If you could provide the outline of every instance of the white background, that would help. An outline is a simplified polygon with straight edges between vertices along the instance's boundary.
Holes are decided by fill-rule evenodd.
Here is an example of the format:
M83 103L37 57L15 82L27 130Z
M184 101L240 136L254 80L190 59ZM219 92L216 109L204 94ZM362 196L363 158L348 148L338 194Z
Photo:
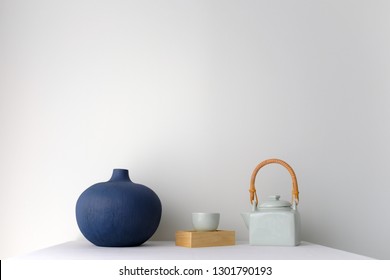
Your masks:
M390 3L386 1L320 1L178 0L100 1L84 0L56 1L0 0L0 259L80 237L74 214L75 203L81 192L94 183L109 180L113 168L128 168L132 180L150 186L159 196L163 205L163 216L154 240L173 240L175 230L191 228L191 211L217 211L221 213L220 228L236 230L237 240L247 240L248 234L239 213L250 209L248 188L251 172L260 161L272 157L284 159L293 167L297 175L300 191L303 240L377 258L390 259L390 187L390 124ZM260 197L278 193L287 201L291 195L291 180L287 171L279 166L267 166L260 172L256 183Z

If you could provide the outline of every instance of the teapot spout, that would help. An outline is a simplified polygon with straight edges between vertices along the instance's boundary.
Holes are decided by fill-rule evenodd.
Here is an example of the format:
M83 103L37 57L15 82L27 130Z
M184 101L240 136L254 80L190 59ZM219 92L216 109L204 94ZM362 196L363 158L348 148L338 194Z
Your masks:
M241 213L241 215L244 221L247 228L249 229L250 219L250 212L243 212L245 213Z

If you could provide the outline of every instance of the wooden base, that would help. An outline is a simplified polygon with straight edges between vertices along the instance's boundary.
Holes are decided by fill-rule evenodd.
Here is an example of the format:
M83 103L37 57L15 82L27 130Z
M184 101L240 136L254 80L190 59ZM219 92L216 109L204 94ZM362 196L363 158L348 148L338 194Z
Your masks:
M235 245L235 231L218 230L214 231L207 231L203 232L197 231L176 231L176 246L181 246L191 248L205 247L218 246L228 246Z

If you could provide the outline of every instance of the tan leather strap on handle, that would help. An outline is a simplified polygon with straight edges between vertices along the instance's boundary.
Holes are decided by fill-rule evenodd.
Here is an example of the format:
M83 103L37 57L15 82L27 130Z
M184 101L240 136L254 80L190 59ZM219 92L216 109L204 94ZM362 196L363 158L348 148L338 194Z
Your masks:
M256 176L259 170L266 165L273 163L276 163L281 165L285 167L289 172L291 176L292 180L292 199L295 204L298 205L299 201L299 196L298 185L295 173L291 166L282 160L278 159L268 159L258 164L254 170L251 177L250 190L249 188L250 196L250 201L252 205L254 200L257 206L258 202L258 197L256 192L255 183Z

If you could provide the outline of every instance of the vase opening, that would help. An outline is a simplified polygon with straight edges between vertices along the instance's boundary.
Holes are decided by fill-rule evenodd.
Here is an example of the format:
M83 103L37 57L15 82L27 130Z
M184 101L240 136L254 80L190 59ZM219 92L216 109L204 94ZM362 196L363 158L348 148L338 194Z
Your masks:
M112 174L112 178L111 176L110 181L131 181L129 177L129 174L127 169L114 169Z

